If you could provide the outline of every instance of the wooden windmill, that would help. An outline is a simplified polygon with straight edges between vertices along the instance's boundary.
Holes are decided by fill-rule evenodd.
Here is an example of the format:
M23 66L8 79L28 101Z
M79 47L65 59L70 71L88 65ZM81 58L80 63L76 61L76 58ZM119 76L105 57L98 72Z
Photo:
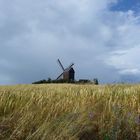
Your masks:
M58 60L58 63L62 70L62 72L57 78L57 80L64 79L62 80L69 81L74 81L75 79L75 72L73 68L74 63L72 63L66 68L64 68L60 60L58 58L57 62Z

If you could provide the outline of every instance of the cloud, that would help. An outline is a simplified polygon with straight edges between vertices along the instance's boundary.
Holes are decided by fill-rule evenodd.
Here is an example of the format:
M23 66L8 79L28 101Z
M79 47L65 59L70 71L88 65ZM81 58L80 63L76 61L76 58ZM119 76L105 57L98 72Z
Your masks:
M135 75L140 74L140 70L138 69L123 69L125 70L121 70L120 73L124 75L129 74Z
M61 58L66 68L71 61L75 62L76 78L87 78L91 79L98 77L103 82L119 81L124 73L134 74L134 71L137 75L140 67L137 60L139 56L138 52L140 43L139 39L140 33L139 29L140 27L140 19L139 15L135 15L133 10L124 11L113 11L109 8L118 1L114 0L66 0L68 1L62 0L59 1L55 0L42 1L36 0L26 0L22 1L14 0L12 2L9 0L1 0L0 3L0 63L1 70L0 81L2 83L30 83L33 81L49 77L56 78L61 71L56 62L57 58ZM11 80L4 80L9 79Z
M140 75L140 65L138 61L139 61L138 56L139 58L140 46L140 45L133 47L129 46L127 50L121 50L115 53L111 54L107 61L108 65L112 65L112 66L116 67L117 70L118 68L119 73L123 75L128 74L136 75Z

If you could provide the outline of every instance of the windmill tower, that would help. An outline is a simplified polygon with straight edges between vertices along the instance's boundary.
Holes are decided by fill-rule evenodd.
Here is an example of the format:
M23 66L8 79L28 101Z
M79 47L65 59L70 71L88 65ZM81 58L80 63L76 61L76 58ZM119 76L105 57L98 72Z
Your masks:
M62 79L68 81L74 81L75 79L75 72L73 68L74 63L72 63L65 69L62 64L60 60L58 58L58 61L57 59L58 63L62 70L62 73L58 76L56 80L58 80Z

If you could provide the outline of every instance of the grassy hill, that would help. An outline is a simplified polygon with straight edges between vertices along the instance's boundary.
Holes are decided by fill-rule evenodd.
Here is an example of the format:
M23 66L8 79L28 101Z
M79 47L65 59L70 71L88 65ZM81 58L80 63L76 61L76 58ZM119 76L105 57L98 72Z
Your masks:
M0 89L0 140L137 140L138 138L140 127L140 115L139 117L140 109L140 85L111 85L101 86L89 85L55 84L48 85L33 85L1 86Z

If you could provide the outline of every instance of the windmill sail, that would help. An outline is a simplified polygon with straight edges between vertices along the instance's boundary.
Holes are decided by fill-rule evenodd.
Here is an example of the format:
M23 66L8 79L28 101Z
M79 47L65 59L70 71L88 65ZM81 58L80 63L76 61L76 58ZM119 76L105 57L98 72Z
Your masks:
M64 74L62 72L57 78L57 80L61 78L60 77Z
M60 60L58 58L58 63L64 72L64 70L65 70Z

